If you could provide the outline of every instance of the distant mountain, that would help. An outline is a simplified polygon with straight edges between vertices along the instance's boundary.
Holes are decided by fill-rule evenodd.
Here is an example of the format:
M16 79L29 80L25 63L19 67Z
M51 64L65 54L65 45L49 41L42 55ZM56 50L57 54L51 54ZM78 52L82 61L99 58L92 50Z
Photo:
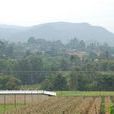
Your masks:
M0 39L5 39L11 41L28 41L26 40L30 37L35 37L37 39L44 39L53 41L58 40L62 40L60 41L66 42L76 37L78 39L86 41L97 41L102 43L107 42L109 44L114 45L114 34L104 28L97 26L93 26L87 23L77 23L59 22L53 22L55 23L50 23L42 24L30 27L20 27L16 26L0 25Z

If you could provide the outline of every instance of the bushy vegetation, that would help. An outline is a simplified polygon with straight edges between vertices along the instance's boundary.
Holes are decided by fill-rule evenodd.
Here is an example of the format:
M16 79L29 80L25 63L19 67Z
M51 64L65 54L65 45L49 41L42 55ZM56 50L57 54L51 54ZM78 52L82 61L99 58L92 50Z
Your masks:
M82 40L81 41L75 38L70 41L66 44L64 44L60 41L52 41L54 42L44 40L42 39L35 39L34 37L30 37L32 38L29 38L28 42L22 43L10 43L6 41L0 41L0 89L18 89L25 85L40 85L40 89L53 90L64 90L91 91L91 90L98 91L96 90L110 91L114 90L114 56L113 58L114 52L114 47L107 46L109 45L105 43L103 44L99 44L98 42L86 43Z

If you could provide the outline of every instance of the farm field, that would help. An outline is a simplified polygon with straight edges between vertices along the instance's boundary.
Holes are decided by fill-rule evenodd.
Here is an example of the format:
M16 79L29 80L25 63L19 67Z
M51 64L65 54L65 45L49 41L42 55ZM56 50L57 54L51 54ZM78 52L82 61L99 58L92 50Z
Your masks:
M57 91L56 94L57 92L57 96L114 96L114 91Z
M15 110L13 109L18 108L26 106L33 104L36 104L41 102L49 98L48 96L42 95L0 95L0 114L5 114L3 113L11 110Z
M39 102L36 104L27 105L23 107L14 109L15 110L9 111L7 111L3 114L114 114L113 110L114 108L112 104L114 103L114 97L110 97L110 96L103 97L99 96L100 97L50 97L47 99L43 101Z
M0 114L114 114L114 92L96 92L90 91L92 92L68 91L58 91L57 94L58 95L54 97L50 96L51 97L44 95L26 95L28 96L22 95L15 95L17 96L11 95L4 95L0 95ZM4 103L4 98L5 98L5 102Z

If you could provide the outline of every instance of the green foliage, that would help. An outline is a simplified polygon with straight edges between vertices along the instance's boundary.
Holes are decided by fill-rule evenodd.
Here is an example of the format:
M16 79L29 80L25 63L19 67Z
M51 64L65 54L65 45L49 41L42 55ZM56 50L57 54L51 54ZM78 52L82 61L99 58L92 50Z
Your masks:
M0 76L0 89L5 90L10 90L15 89L13 90L18 89L20 89L18 87L21 83L21 81L16 78L12 76Z
M57 90L55 91L62 90L67 90L68 88L66 78L64 77L60 74L57 75L52 77L49 77L43 82L42 87L43 89L50 90Z
M16 80L20 80L22 85L29 85L29 86L38 84L39 86L40 84L42 89L53 90L82 90L80 91L89 90L87 91L96 90L105 90L109 91L114 90L114 58L113 56L114 52L114 48L109 46L105 43L106 44L99 44L98 42L88 43L88 44L82 40L81 41L75 38L64 44L60 41L52 41L54 42L43 40L45 39L37 39L33 37L30 37L28 41L29 42L21 43L10 43L6 41L0 41L0 72L2 77L0 77L1 82L0 83L0 89L12 89L16 89L17 85L18 85Z
M43 77L42 72L39 72L43 70L43 65L41 57L33 55L34 56L29 55L31 56L26 56L28 57L24 58L16 64L15 69L17 71L18 71L17 78L18 76L21 81L22 79L22 83L25 84L31 84L40 82L44 79L44 75Z
M112 102L110 109L110 114L114 114L114 104Z
M101 114L105 114L105 98L106 97L102 96L101 109Z
M99 89L100 90L109 91L113 91L114 89L114 74L100 74L97 80L97 86Z

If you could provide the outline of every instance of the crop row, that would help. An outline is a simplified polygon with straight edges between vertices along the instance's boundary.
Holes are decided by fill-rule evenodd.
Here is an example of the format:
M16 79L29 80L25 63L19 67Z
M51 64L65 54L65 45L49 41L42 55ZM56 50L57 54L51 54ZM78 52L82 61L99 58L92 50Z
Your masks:
M50 97L50 98L44 101L40 102L39 102L36 104L29 105L22 108L16 109L12 111L4 113L7 114L99 114L103 113L101 111L102 98L100 97ZM105 105L105 114L110 114L110 97L105 97L105 103L104 101Z

